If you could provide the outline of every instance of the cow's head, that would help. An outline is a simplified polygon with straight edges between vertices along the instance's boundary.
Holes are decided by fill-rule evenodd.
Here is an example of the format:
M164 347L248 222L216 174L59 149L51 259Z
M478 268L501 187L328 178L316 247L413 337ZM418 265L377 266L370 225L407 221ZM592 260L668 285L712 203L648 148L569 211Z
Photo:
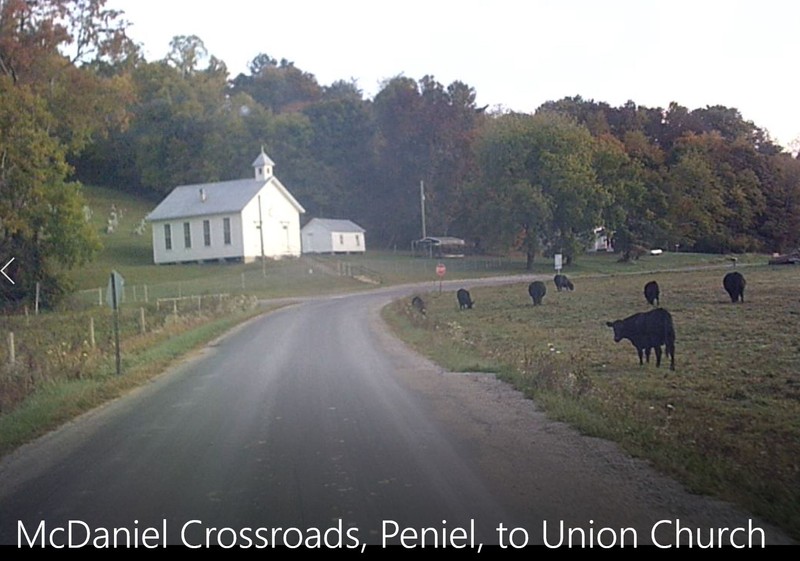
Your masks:
M606 325L614 330L614 341L617 342L621 341L623 338L623 323L620 319L612 322L606 322Z

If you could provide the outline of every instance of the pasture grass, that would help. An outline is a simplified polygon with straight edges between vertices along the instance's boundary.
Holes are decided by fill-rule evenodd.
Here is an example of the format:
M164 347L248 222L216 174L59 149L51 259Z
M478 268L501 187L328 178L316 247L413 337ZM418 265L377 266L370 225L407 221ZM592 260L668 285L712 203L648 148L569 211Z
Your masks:
M746 278L745 304L732 304L722 287L723 268L639 274L584 274L566 271L576 284L576 291L558 293L549 279L543 306L532 307L525 284L470 289L477 303L473 310L458 311L454 293L421 294L427 305L427 316L421 316L404 300L387 307L384 315L402 338L446 368L462 372L483 364L536 401L552 418L570 423L586 434L616 441L632 455L649 460L654 466L684 483L691 490L733 502L782 527L795 538L800 538L800 267L755 265L739 268ZM653 362L640 367L634 347L625 340L616 345L606 322L648 309L642 288L652 278L661 285L661 305L672 313L676 329L676 371L670 371L666 360L658 370Z

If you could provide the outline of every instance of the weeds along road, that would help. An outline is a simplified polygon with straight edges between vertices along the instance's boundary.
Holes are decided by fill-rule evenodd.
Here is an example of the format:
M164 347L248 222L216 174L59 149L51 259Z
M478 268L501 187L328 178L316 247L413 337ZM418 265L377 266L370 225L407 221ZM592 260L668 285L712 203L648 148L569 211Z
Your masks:
M475 543L498 544L498 525L516 529L513 542L561 544L561 528L581 528L586 541L647 544L654 534L660 544L673 544L678 527L708 543L710 528L741 528L735 543L765 543L789 543L780 532L727 505L690 494L604 441L583 437L561 424L546 420L533 403L488 374L450 374L415 354L387 333L378 310L393 298L413 292L409 286L363 294L308 300L250 321L143 388L89 414L6 457L0 465L0 543L17 545L23 528L23 542L65 544L70 527L75 541L100 539L116 530L121 543L126 543L123 528L142 543L263 545L284 538L291 544L324 531L333 546L341 519L344 546L351 537L361 543L380 544L384 534L407 529L407 546L422 542L410 537L427 527L427 545L445 537L460 545L460 536L474 534ZM470 287L498 280L459 282ZM580 534L575 531L572 544L580 545Z

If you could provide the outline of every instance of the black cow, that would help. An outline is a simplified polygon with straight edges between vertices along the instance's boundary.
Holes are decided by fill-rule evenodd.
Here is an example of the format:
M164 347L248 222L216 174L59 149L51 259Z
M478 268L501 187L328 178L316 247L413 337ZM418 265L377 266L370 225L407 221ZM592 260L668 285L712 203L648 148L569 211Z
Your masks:
M660 366L662 353L661 345L665 346L665 354L671 358L670 369L675 370L675 332L671 314L662 308L632 315L624 319L605 323L614 329L614 341L618 342L624 339L630 340L638 354L640 365L644 364L643 353L648 363L651 349L655 349L656 361L656 367Z
M735 303L740 300L744 304L744 292L746 284L744 276L738 272L731 272L726 274L723 280L723 285L730 297L732 303Z
M426 315L426 309L425 304L422 298L418 296L414 296L411 303L413 308L423 315Z
M544 283L540 281L535 281L530 284L528 288L528 292L533 301L533 305L540 305L542 302L542 300L546 293L546 287Z
M660 289L658 283L655 281L651 281L646 283L644 287L644 295L647 301L651 305L660 305L659 302Z
M567 290L571 291L574 290L574 285L566 275L561 274L557 274L554 278L554 283L556 287L557 291Z
M457 298L459 306L459 309L472 309L474 302L471 298L470 293L465 289L462 288L457 291Z

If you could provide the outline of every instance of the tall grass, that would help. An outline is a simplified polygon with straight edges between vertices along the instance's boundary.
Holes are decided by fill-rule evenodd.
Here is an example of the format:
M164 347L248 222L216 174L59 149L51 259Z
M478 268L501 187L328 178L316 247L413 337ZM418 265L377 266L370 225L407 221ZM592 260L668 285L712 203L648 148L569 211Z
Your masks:
M264 311L254 298L237 297L206 303L203 308L181 309L177 314L173 309L158 311L151 307L146 311L144 331L139 310L120 313L121 366L122 375L116 375L116 351L114 342L111 313L106 310L99 313L68 314L71 322L64 322L64 314L51 314L29 318L4 318L2 328L16 327L18 345L15 364L10 364L7 347L2 347L0 355L0 455L76 416L143 383L166 368L170 362L239 323ZM94 319L96 338L93 348L88 331L90 317ZM76 323L78 315L84 321Z

